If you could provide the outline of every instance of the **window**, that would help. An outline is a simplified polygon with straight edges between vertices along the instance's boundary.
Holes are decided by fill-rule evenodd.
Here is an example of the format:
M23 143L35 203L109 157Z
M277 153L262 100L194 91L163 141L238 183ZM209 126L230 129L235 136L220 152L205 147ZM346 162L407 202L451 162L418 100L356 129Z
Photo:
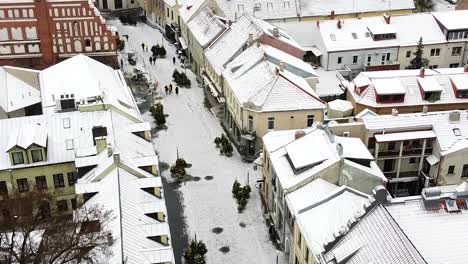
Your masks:
M430 54L430 56L440 56L440 48L434 48L436 49L431 49Z
M53 177L54 183L54 187L57 188L61 188L65 187L64 182L63 174L54 174Z
M255 3L254 7L254 11L261 11L261 3Z
M390 61L391 55L391 53L387 53L386 56L386 60L389 61Z
M449 166L448 170L448 174L454 174L455 167L456 166L452 165L450 166Z
M410 58L411 57L411 53L413 52L410 51L406 51L406 58Z
M47 185L46 177L44 176L36 176L35 180L36 182L36 188L39 190L46 190L48 188Z
M458 56L461 55L462 47L453 47L452 50L452 54L450 55L454 56Z
M25 178L21 178L23 179L17 179L18 191L21 192L27 192L29 191L29 187L28 180Z
M63 124L63 128L67 129L71 127L70 120L70 118L64 118L63 120L62 118Z
M71 203L72 207L73 210L77 209L77 202L76 198L72 198L74 199L71 199Z
M463 166L462 173L461 177L463 178L467 178L468 176L468 164L466 164Z
M167 12L167 17L169 17L170 13L169 12L169 8L166 8Z
M438 67L438 65L429 65L429 69L437 69Z
M8 194L8 191L6 181L0 181L0 195L4 195Z
M35 150L31 150L32 161L34 162L38 162L43 161L42 152L42 150L40 149L33 149Z
M305 263L308 263L309 259L309 250L307 246L305 249Z
M367 60L367 66L370 66L371 64L372 59L371 55L368 55Z
M66 150L73 150L74 148L73 139L67 139L66 142Z
M353 32L352 34L351 32L353 39L357 39L358 38L356 33Z
M340 64L342 63L342 57L338 57L337 59L337 63Z
M57 204L57 209L59 212L63 212L68 210L68 205L67 200L59 200L58 202L57 200L56 206Z
M358 60L358 56L353 56L353 64L357 64Z
M336 41L336 38L334 34L330 34L330 37L332 41Z
M290 2L288 1L284 1L284 8L290 8Z
M253 131L253 116L250 116L249 114L248 119L248 131L251 132Z
M452 63L454 64L450 64L449 67L450 68L455 68L459 67L459 63Z
M274 124L275 118L273 117L269 117L268 120L268 129L274 129Z
M267 5L267 9L272 10L273 8L273 3L272 2L268 2Z
M388 149L389 151L393 151L395 148L395 142L389 142L388 145Z
M461 136L461 132L459 128L453 128L453 132L455 136Z
M243 4L238 4L238 11L244 12L242 11L244 11L244 7Z
M307 115L307 127L311 127L313 125L314 119L314 115Z
M413 157L412 159L411 157L409 163L412 164L419 163L420 159L419 157Z
M68 186L73 186L76 182L77 178L77 174L74 172L68 172L67 174L68 182Z
M12 158L13 165L24 164L24 160L23 153L21 152L14 152L11 154Z
M91 47L91 41L89 39L85 39L85 46L87 47Z
M385 60L386 56L384 53L381 57L381 64L384 65L385 64Z

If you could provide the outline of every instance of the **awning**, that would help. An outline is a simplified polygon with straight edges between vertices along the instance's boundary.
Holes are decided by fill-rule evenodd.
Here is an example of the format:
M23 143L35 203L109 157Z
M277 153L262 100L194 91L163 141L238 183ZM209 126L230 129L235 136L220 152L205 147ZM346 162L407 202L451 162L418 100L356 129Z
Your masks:
M263 164L263 153L261 153L258 158L253 161L253 163L259 166L262 166Z
M379 134L375 135L376 141L380 143L383 142L401 141L419 139L423 139L434 138L436 137L435 133L431 130L427 130L429 131L419 131L403 132L393 133Z
M255 137L253 135L249 134L242 134L241 136L242 138L248 140L246 141L251 141L255 140Z
M406 182L410 182L417 181L418 179L418 177L414 176L416 177L409 177L393 178L389 179L389 183Z
M312 48L311 46L309 50L317 57L321 56L322 55L324 54L316 47L314 45Z
M209 83L208 86L213 96L217 98L219 95L219 94L216 89L212 83Z
M426 158L427 162L432 166L437 163L439 162L439 158L438 158L433 154L432 154L427 157Z
M184 38L183 37L179 37L178 39L181 45L182 49L185 49L183 50L187 49L187 44Z

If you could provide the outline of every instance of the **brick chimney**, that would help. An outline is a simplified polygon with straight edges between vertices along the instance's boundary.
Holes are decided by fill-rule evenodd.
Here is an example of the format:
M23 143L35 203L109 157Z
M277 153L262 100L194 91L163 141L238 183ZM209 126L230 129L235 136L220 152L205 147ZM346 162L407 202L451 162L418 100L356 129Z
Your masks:
M295 133L295 138L296 140L305 136L305 131L303 130L297 130Z
M386 13L383 15L384 21L385 19L386 24L390 24L391 20L391 18L390 14Z
M284 71L285 67L285 63L282 61L280 61L279 66L279 71L282 72Z
M253 33L249 33L248 36L248 46L251 46L253 43Z
M232 24L232 21L230 20L227 21L227 26L230 28Z
M330 14L330 19L333 20L335 19L335 12L333 9Z
M342 25L341 20L338 20L337 23L337 28L340 29L342 28Z
M274 29L273 27L273 35L275 38L279 38L279 30L276 26Z
M419 76L422 78L426 77L425 76L425 70L423 66L422 68L420 68Z

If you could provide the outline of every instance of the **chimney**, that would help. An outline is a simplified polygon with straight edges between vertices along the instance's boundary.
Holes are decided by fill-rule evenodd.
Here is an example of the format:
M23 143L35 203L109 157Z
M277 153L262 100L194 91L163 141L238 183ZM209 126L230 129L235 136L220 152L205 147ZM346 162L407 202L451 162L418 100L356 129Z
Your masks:
M113 149L111 145L107 145L108 157L110 157L113 153Z
M460 112L458 111L453 111L449 113L449 121L452 122L456 122L460 121Z
M114 163L117 165L120 164L120 153L116 152L113 154Z
M383 204L384 204L388 201L389 195L388 191L387 190L384 186L380 185L377 185L372 191L374 199L379 202Z
M341 20L338 20L337 23L337 28L340 29L342 28Z
M424 78L425 74L425 70L423 66L422 68L420 68L419 76L422 78Z
M279 69L277 66L275 69L275 74L278 75L279 75L280 70Z
M464 72L467 73L468 71L468 64L465 64L464 67Z
M333 9L330 14L330 19L333 20L335 19L335 12Z
M398 110L396 108L392 108L392 116L398 116Z
M303 130L297 130L295 133L295 138L296 140L305 136L305 131Z
M391 18L390 14L386 13L383 15L383 16L386 23L386 24L390 24Z
M282 72L284 71L285 67L285 63L282 61L280 61L279 66L279 71Z
M317 28L320 29L320 21L318 20L317 19L316 24Z
M253 42L253 33L249 33L248 38L248 46L251 46Z
M274 29L273 27L273 35L275 38L279 38L279 28L275 27Z
M425 114L428 112L428 107L429 106L425 105L424 104L422 112Z
M343 158L343 147L341 143L339 143L336 145L336 149L337 153L342 160Z
M232 24L232 21L230 20L227 21L228 28L230 28Z
M96 144L96 148L97 154L99 154L104 150L107 148L107 137L105 136L95 137Z

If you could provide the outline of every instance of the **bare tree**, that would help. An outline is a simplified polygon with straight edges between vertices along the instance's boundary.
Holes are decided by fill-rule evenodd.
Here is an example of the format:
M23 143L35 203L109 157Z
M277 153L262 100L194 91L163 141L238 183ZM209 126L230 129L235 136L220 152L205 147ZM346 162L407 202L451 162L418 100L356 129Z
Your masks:
M110 248L113 242L112 236L106 227L111 219L111 212L97 206L82 207L67 214L50 207L51 204L55 204L55 200L49 193L35 190L27 193L16 193L3 198L0 202L0 263L37 264L48 263L52 264L71 263L83 261L94 263L111 253Z

